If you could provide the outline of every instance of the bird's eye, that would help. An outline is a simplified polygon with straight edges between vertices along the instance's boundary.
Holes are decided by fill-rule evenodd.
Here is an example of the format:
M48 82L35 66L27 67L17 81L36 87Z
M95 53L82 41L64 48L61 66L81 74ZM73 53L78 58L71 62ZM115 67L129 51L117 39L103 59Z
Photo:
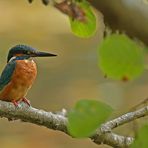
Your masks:
M30 54L32 53L29 51L27 51L28 56Z

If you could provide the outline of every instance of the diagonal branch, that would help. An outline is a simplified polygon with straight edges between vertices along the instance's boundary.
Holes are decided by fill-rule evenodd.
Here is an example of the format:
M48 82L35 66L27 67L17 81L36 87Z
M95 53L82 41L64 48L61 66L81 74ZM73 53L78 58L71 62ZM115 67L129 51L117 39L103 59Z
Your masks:
M64 115L66 111L57 113L47 112L46 111L37 109L32 107L28 107L27 105L23 103L17 108L15 108L13 104L8 102L0 101L0 117L4 117L8 119L9 120L20 120L24 122L27 122L46 127L50 129L61 131L69 135L70 135L67 130L67 125L68 121L66 116ZM146 106L136 111L130 112L121 116L117 118L107 122L102 125L91 138L93 142L97 143L95 144L100 144L102 143L107 144L114 147L127 147L133 142L134 138L130 137L121 136L111 132L112 129L121 125L129 122L134 120L148 115L148 106Z
M148 115L148 106L146 106L138 110L131 112L125 114L120 116L121 117L117 117L117 118L107 122L106 123L102 125L101 130L101 131L105 133L111 131L112 129L122 125L126 123L130 123L129 122L134 120Z

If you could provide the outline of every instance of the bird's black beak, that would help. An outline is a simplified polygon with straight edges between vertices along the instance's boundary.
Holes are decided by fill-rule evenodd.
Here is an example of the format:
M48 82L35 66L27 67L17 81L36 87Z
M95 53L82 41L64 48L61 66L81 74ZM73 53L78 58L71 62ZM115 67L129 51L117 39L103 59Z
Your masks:
M57 55L45 52L36 51L35 53L30 56L33 57L50 57L57 56Z

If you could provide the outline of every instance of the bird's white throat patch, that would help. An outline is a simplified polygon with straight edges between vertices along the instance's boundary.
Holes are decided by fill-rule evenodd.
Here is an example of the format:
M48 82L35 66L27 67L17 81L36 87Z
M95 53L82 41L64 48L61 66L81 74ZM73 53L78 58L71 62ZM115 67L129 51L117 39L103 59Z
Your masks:
M16 58L16 56L12 57L9 61L10 62Z

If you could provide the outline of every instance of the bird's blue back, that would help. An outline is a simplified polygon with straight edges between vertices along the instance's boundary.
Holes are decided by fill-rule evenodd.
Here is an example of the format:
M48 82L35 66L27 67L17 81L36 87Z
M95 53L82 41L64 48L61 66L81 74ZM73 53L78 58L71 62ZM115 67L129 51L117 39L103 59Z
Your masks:
M14 61L9 62L4 69L1 75L0 80L0 91L10 82L14 71L16 66L16 61L12 60Z

